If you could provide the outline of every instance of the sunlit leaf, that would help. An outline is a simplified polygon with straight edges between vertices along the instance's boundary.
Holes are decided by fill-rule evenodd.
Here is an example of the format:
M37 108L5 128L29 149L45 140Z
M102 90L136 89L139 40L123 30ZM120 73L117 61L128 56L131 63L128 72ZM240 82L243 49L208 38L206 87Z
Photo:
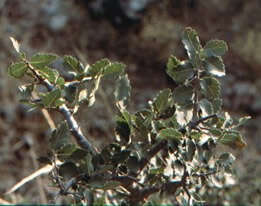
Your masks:
M115 62L116 63L112 63L108 65L105 68L104 66L103 75L117 74L119 75L124 72L124 70L126 66L126 65L121 63Z
M12 63L8 68L8 74L13 77L18 78L19 78L23 77L26 72L28 69L27 65L26 64L22 62L17 62L19 63Z
M221 40L212 40L208 41L204 47L204 53L207 57L220 56L224 55L227 52L228 48L228 47L225 41Z
M110 62L108 59L103 59L101 60L100 60L91 65L88 69L87 74L93 76L95 76L102 73L104 68L111 63Z
M167 73L175 82L180 83L185 83L185 81L191 78L194 74L193 65L188 61L180 61L173 56L171 56L168 61L167 66Z
M31 57L30 64L35 67L39 69L40 68L42 68L48 65L55 60L58 56L54 54L44 53L39 53L37 54L36 54Z
M201 99L199 102L199 108L201 109L202 113L202 117L208 116L213 114L214 112L213 105L206 99Z
M52 107L54 105L55 101L59 99L61 96L61 91L60 89L56 89L52 91L45 94L41 94L41 97L43 105L48 108L48 107Z
M158 138L163 139L171 139L180 140L182 138L183 134L177 130L172 128L168 128L160 130L159 135L158 133Z
M221 139L218 140L223 144L235 149L239 148L239 149L243 148L247 145L240 133L236 131L233 131L225 133Z
M216 78L212 77L206 77L200 80L200 85L202 92L207 99L212 99L219 98L221 93L221 89L219 81Z
M75 57L66 55L65 57L64 55L64 60L67 65L69 65L70 68L75 71L79 73L85 72L84 71L84 67L81 62L77 59Z
M163 89L165 90L161 90L154 99L153 101L153 105L155 110L155 112L161 113L162 112L168 107L170 103L169 104L169 99L171 95L171 90L169 89Z
M199 53L202 48L199 38L196 31L189 27L188 29L187 27L183 33L182 38L182 43L183 43L188 55L191 60L192 63L194 67L199 67L200 63L200 60Z
M40 75L42 75L44 79L48 79L47 80L51 82L49 83L55 83L57 80L59 76L59 75L58 71L57 71L53 69L48 67L48 66L44 66L42 67L38 67L37 70L39 71Z
M220 77L225 75L225 66L221 57L217 56L219 57L214 56L212 57L208 57L205 61L205 65L206 69L210 74Z

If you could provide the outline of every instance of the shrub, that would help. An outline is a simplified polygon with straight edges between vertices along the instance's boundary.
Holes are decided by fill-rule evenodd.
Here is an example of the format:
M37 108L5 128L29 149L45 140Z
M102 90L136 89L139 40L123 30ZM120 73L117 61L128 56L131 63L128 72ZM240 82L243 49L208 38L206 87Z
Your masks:
M11 76L20 79L26 76L29 83L19 87L22 102L29 105L31 109L40 108L45 108L49 110L57 110L63 115L64 119L52 133L50 140L50 147L52 152L46 159L50 164L54 164L58 158L61 162L51 173L51 180L59 189L61 195L72 195L76 203L84 202L89 204L108 203L124 204L163 203L178 203L184 205L190 205L201 202L201 196L211 195L213 189L226 187L229 175L232 171L232 164L235 158L230 152L222 153L216 148L220 143L238 150L246 145L238 129L250 117L244 117L234 121L228 113L222 111L221 87L218 78L225 75L225 68L222 57L228 49L227 44L220 40L209 40L203 48L196 32L190 28L186 28L182 36L182 41L188 55L188 59L182 61L172 55L167 61L167 73L178 85L174 90L164 89L157 94L154 99L148 102L148 107L131 114L127 109L131 87L126 73L124 64L103 59L91 65L84 66L79 60L71 56L59 57L53 54L36 54L29 58L21 51L18 43L15 39L11 38L13 45L19 56L19 61L10 65L8 71ZM115 79L115 104L118 109L116 117L115 139L103 148L96 149L84 135L74 117L80 111L83 105L90 107L95 103L95 95L104 78ZM64 68L63 72L56 70L54 62L58 60L63 62ZM72 141L72 137L77 141Z

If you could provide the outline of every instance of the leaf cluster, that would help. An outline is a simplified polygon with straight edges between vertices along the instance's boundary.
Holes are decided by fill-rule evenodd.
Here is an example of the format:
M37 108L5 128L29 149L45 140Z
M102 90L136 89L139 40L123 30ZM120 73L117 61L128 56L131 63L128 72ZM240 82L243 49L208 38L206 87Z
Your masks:
M56 157L64 163L52 172L52 180L60 189L62 195L73 194L77 202L85 201L89 204L100 202L138 204L147 202L154 203L177 203L185 205L192 205L201 201L200 196L207 189L226 186L225 174L232 173L232 164L235 158L232 154L228 153L217 154L217 145L222 144L237 149L243 148L246 144L238 130L250 117L245 117L238 120L233 120L228 113L222 112L221 84L218 78L225 75L225 68L222 57L228 49L227 44L220 40L210 40L202 47L197 32L190 28L186 28L181 38L188 56L188 60L180 60L173 55L168 59L166 72L178 85L174 90L168 89L161 90L149 103L147 107L134 113L129 112L127 108L131 89L124 64L103 59L91 65L84 66L79 60L71 56L59 57L53 54L37 54L28 59L14 39L12 39L15 48L19 55L20 61L9 66L8 71L11 76L19 79L25 76L31 78L30 83L19 87L22 102L29 104L33 108L45 108L58 110L63 113L65 107L70 109L69 113L52 134L49 144L54 154L48 158L50 162ZM115 134L114 140L98 150L83 146L84 139L77 139L83 136L81 132L73 127L75 122L71 122L73 115L79 110L81 105L92 106L95 102L95 95L103 78L114 78L116 83L114 95L117 108ZM68 81L54 68L52 63L59 58L63 61L64 69L73 77ZM76 137L78 144L73 143L69 137ZM33 98L33 92L37 93L38 99Z

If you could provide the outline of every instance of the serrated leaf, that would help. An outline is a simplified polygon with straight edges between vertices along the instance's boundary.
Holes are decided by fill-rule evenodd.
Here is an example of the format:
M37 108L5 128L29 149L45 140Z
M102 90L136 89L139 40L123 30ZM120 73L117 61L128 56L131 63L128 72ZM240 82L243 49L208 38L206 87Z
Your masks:
M192 104L193 92L193 88L189 86L180 86L176 88L175 89L173 93L173 96L174 100L178 105L182 106L186 106Z
M65 57L64 55L64 60L65 62L70 68L78 73L83 73L84 71L84 67L79 60L72 56L66 55Z
M191 28L186 28L184 32L183 31L182 39L182 43L183 43L189 57L189 58L194 66L195 67L199 67L200 63L200 60L199 53L202 48L199 38L196 31Z
M201 109L202 113L202 117L205 117L213 114L214 112L213 105L206 99L201 99L199 102L199 108Z
M120 110L125 110L127 106L129 98L130 98L130 94L131 90L130 82L128 78L127 74L120 76L116 83L116 88L114 93L116 101L116 105L118 106Z
M19 78L23 77L26 72L28 69L27 65L26 64L22 62L17 62L19 63L12 63L8 68L8 74L13 77L18 78Z
M52 91L45 94L42 94L40 95L42 100L43 105L48 108L49 107L55 106L54 105L54 104L56 101L57 100L61 97L61 91L60 89L56 89Z
M103 59L101 60L100 60L91 65L88 69L87 74L93 76L93 77L97 75L102 73L104 68L111 63L110 62L108 59Z
M48 67L49 66L46 66L42 67L38 67L37 70L39 71L40 75L44 76L42 77L48 80L49 81L51 82L49 83L54 83L56 82L58 77L59 77L59 75L58 71L57 71L53 69Z
M216 76L220 77L225 75L225 66L221 57L217 56L219 57L212 56L214 57L210 57L205 60L205 66L207 71L211 74L215 76Z
M65 81L63 77L58 77L55 83L57 85L61 87L62 89L65 84Z
M171 69L178 67L176 66L180 65L181 61L176 58L175 56L171 55L168 60L167 65L167 69L169 70L173 70Z
M200 80L200 85L202 92L206 98L211 100L212 99L219 98L221 93L221 89L219 81L216 78L212 77L206 77Z
M228 47L225 41L221 40L212 40L208 41L204 47L204 53L206 57L221 56L225 54L227 52L228 48Z
M161 113L162 112L167 109L167 108L170 104L169 99L171 95L171 90L169 89L163 89L165 90L161 90L154 99L153 101L153 105L155 112Z
M12 37L9 37L11 41L13 46L15 49L17 53L20 53L20 45L17 40Z
M243 139L240 133L236 131L231 131L226 133L225 133L223 137L220 139L219 140L221 143L235 149L237 148L241 149L245 147L246 146L246 142Z
M180 140L182 138L183 134L177 130L172 128L168 128L160 130L159 135L158 133L158 138L163 139L171 139Z
M180 61L175 58L176 57L171 56L168 61L167 68L167 73L175 82L180 83L185 83L185 81L191 78L194 74L193 65L188 61Z
M52 62L57 58L57 55L53 54L41 53L37 53L39 54L36 54L31 57L30 64L35 67L39 69L44 67L48 65Z
M121 63L115 62L116 63L112 63L106 66L103 71L103 75L107 75L114 74L118 73L119 75L124 72L124 71L126 67L126 65Z

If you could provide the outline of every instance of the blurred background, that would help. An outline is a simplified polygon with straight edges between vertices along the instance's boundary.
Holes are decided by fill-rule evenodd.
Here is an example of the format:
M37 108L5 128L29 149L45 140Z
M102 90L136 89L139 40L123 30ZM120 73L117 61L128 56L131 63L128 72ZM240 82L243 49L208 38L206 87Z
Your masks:
M29 55L39 52L51 52L61 55L67 54L76 56L84 63L92 63L104 57L125 63L132 87L132 104L130 108L134 110L145 107L148 101L161 89L166 87L175 88L175 84L169 80L165 73L165 65L169 56L173 54L181 59L187 58L180 37L185 27L190 26L197 31L203 44L210 39L223 39L229 44L229 51L224 58L227 75L222 79L223 85L224 108L236 117L251 115L252 119L243 130L248 147L240 151L232 151L238 160L234 164L238 182L232 187L227 189L226 201L232 204L253 205L261 205L261 126L259 122L261 118L261 23L261 0L255 0L248 1L240 0L221 1L215 0L74 0L0 0L0 152L0 197L7 199L13 203L44 203L51 198L52 188L48 181L48 177L44 176L25 185L12 195L5 196L4 192L20 180L42 166L36 159L46 154L50 132L49 126L40 111L27 112L26 107L20 104L17 89L19 82L7 76L7 66L15 59L15 53L8 36L14 37L20 42L24 51ZM77 118L85 133L92 137L92 143L102 146L102 142L107 141L113 137L114 118L113 113L114 107L110 100L111 87L105 84L99 93L97 103L91 108L85 108ZM56 123L61 117L55 113L50 114Z

